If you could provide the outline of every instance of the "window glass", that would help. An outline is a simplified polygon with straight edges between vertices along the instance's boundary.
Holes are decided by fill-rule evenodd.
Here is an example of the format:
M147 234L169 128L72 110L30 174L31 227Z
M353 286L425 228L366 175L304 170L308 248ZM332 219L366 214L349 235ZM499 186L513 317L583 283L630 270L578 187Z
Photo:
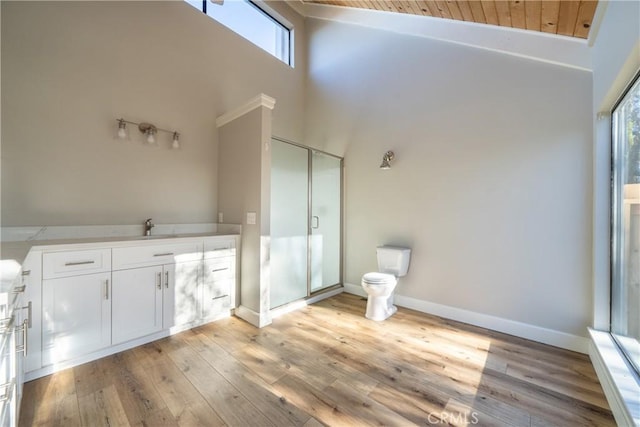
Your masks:
M186 0L191 5L201 10L209 16L287 64L292 65L290 58L291 30L253 2L242 0L225 0L221 2Z
M611 217L612 221L611 304L611 333L635 368L640 372L640 159L640 80L637 79L614 110L612 117L612 202Z

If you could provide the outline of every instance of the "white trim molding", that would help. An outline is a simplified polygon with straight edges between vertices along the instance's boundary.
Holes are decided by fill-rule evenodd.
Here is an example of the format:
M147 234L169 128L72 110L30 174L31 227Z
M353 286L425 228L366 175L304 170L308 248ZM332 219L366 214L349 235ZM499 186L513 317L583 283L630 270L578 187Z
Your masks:
M608 332L590 329L591 340L589 348L589 355L617 424L624 427L640 426L640 380Z
M271 317L265 318L265 316L260 316L259 313L244 306L240 305L235 311L235 315L240 318L257 327L260 328L270 325L272 321Z
M216 125L218 128L238 118L259 107L265 107L273 111L276 102L277 101L273 98L264 94L260 94L242 105L217 117L216 121Z
M589 340L583 337L503 318L421 300L396 294L394 298L394 303L399 306L461 322L516 336L538 342L562 348L586 354L588 353ZM367 295L360 285L345 284L345 292L366 297Z

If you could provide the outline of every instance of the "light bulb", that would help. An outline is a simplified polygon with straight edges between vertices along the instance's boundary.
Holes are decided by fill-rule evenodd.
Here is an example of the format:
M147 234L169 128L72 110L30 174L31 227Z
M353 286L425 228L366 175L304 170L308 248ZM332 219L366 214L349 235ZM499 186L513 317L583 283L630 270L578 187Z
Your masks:
M180 147L179 137L179 133L178 132L174 132L173 136L172 147L174 149L179 149Z
M148 132L147 130L147 139L146 139L149 144L153 144L155 143L155 139L153 131L149 130Z
M122 119L117 119L118 123L118 127L117 132L115 138L123 140L128 139L128 129L127 129L125 120L121 118Z

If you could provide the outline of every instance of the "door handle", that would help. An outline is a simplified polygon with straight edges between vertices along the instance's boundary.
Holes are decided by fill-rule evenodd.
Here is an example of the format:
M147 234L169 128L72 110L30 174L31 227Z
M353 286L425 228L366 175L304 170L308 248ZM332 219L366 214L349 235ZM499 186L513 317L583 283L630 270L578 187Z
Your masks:
M108 300L109 298L109 280L108 278L105 282L105 300Z
M312 216L312 223L311 228L314 229L318 229L320 224L318 216ZM315 227L314 224L314 220L315 222Z
M165 274L165 286L168 290L169 286L169 271L166 271Z
M163 273L159 272L157 274L157 289L161 290L162 288L162 274Z

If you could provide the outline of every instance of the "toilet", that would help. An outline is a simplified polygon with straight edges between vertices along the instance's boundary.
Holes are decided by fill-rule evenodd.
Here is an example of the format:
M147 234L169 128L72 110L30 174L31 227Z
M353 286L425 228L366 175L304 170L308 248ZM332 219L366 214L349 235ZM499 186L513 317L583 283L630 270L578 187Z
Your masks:
M408 270L411 250L409 248L390 246L379 246L376 250L377 254L378 268L377 272L366 273L362 278L362 286L368 295L365 317L372 320L379 321L383 321L395 313L398 309L393 304L393 292L396 286L398 278L406 275Z

